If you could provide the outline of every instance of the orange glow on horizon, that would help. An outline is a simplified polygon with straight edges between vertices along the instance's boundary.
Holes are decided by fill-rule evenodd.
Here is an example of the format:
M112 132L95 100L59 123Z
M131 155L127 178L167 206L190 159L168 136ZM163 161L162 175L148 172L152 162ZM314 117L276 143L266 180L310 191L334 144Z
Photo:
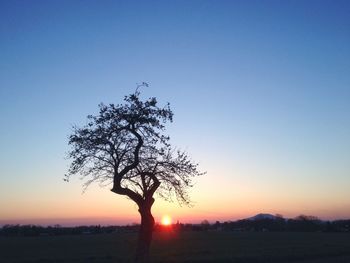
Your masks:
M167 215L164 215L161 220L161 224L164 226L168 226L171 225L172 221L171 217Z

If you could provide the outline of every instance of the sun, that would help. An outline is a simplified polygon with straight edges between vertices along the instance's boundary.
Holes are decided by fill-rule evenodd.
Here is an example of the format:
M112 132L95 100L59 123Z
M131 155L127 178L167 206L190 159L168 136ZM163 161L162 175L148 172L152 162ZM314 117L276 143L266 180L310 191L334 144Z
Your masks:
M171 217L168 215L164 215L162 218L161 223L162 225L167 226L171 225L172 221Z

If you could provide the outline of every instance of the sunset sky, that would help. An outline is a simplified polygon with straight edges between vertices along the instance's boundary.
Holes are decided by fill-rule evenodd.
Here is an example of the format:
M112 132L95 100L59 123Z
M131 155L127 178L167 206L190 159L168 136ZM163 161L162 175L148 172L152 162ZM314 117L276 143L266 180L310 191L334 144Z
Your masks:
M194 206L189 208L157 199L153 209L156 221L160 222L163 215L169 215L173 221L188 222L236 220L262 212L294 217L300 214L314 215L324 219L350 218L350 1L199 1L0 1L0 225L8 223L60 224L65 225L88 224L126 224L139 222L137 207L129 200L96 185L92 186L83 194L79 175L67 183L62 180L70 162L65 157L68 150L68 138L73 124L84 125L87 115L97 113L99 103L121 103L124 96L134 91L138 82L148 82L150 87L142 89L143 99L156 95L161 105L170 102L175 121L166 127L173 145L187 151L207 174L197 179L191 194Z

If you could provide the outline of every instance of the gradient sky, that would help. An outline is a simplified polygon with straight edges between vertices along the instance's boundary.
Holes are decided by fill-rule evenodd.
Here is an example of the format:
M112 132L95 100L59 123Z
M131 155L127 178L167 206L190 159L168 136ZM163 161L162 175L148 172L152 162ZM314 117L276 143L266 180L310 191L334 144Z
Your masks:
M68 148L67 143L72 124L84 124L87 115L97 113L98 103L121 103L124 95L134 92L137 83L147 81L151 87L142 89L144 97L156 96L161 104L169 101L175 114L173 123L167 126L173 145L187 150L207 174L197 179L195 187L191 191L194 208L188 208L157 200L153 209L157 222L165 213L182 222L199 222L203 220L232 220L253 215L260 212L280 213L287 217L309 214L329 219L350 217L350 1L84 1L9 1L0 1L0 223L81 224L125 224L139 221L137 207L129 200L97 186L92 186L83 195L79 176L66 183L62 179L70 163L64 158Z

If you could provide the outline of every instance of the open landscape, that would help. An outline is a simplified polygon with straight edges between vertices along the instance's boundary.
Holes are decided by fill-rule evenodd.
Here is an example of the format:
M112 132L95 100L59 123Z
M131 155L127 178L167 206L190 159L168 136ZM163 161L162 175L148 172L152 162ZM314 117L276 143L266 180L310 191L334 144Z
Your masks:
M176 263L189 262L208 263L221 262L252 263L285 262L318 263L338 262L345 263L350 262L350 233L319 233L285 232L281 233L275 232L191 232L156 232L151 249L152 262ZM137 237L137 233L110 233L112 234L68 236L10 237L0 237L0 262L17 263L93 263L132 262Z
M63 0L0 0L0 263L268 263L350 263L350 0Z

